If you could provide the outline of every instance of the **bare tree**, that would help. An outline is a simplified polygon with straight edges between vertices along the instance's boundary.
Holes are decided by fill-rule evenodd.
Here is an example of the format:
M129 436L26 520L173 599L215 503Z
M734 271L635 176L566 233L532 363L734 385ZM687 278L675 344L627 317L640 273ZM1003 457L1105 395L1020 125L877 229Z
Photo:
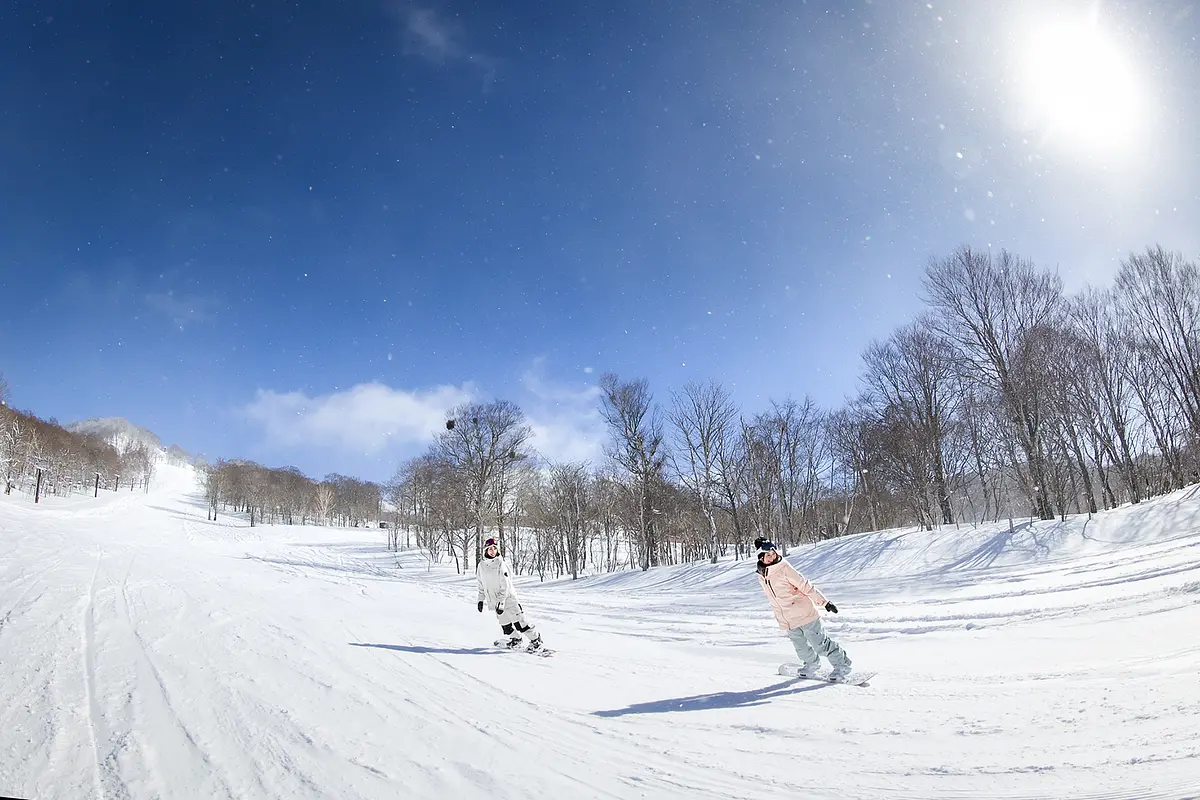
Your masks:
M1131 502L1139 503L1143 496L1142 484L1135 458L1132 415L1136 406L1136 397L1129 379L1129 365L1132 355L1127 322L1112 292L1089 289L1072 300L1071 313L1079 350L1080 380L1087 385L1079 391L1080 398L1086 398L1097 441L1121 474ZM1112 490L1105 481L1106 495L1115 506ZM1103 470L1100 470L1101 481L1105 480Z
M775 524L770 521L777 518L778 541L786 548L799 542L803 533L809 539L817 538L819 525L814 515L821 492L821 473L827 468L828 450L824 414L809 397L802 404L791 399L773 403L770 411L756 415L750 425L743 424L743 437L749 456L750 473L753 477L760 529L764 536Z
M1131 387L1138 399L1139 409L1148 435L1159 451L1158 480L1151 480L1146 476L1152 492L1162 493L1181 487L1186 484L1184 458L1188 437L1188 424L1176 401L1168 378L1161 368L1160 360L1151 345L1135 336L1130 336L1130 356L1125 367Z
M206 465L202 472L204 484L205 497L208 505L207 519L215 521L218 517L218 505L223 497L224 480L227 468L226 462L219 460L216 464Z
M4 471L4 488L6 496L10 494L24 465L26 436L22 416L0 407L0 463Z
M679 393L673 394L673 407L668 417L676 434L677 446L671 450L674 473L697 502L698 510L708 530L707 555L712 563L716 563L720 552L720 540L716 515L722 483L722 465L727 462L724 450L732 444L732 436L738 417L738 411L728 391L715 381L705 384L687 383Z
M745 495L742 506L752 531L756 536L773 540L779 538L774 534L778 528L776 509L778 475L781 470L778 461L778 453L768 426L757 417L752 422L743 418L740 422L740 441L743 488ZM782 545L786 549L788 542L784 541Z
M622 382L614 373L605 373L601 379L601 412L612 438L607 454L629 479L629 490L635 515L643 571L658 564L659 556L653 495L653 490L661 481L665 463L664 440L661 422L646 379Z
M621 551L621 516L622 496L626 493L618 476L609 468L601 471L593 476L593 506L596 523L604 552L603 567L606 572L614 572L622 566Z
M546 501L547 523L561 534L566 571L576 580L586 564L588 537L592 513L590 493L590 478L587 465L582 463L564 463L551 466L546 487Z
M931 498L938 505L942 524L952 524L954 520L950 499L947 459L948 437L958 411L957 372L952 346L939 335L927 317L898 329L887 342L872 344L864 354L865 380L874 399L877 413L902 429L901 434L905 442L906 458L915 468L909 473L918 478L911 485L915 495L913 499L922 507Z
M728 516L732 527L732 534L735 545L735 558L751 555L752 548L746 508L749 477L747 459L748 455L743 436L742 421L740 417L731 424L726 439L717 452L718 493L716 501Z
M336 494L333 485L327 482L322 482L315 485L312 490L311 503L316 520L320 525L328 525Z
M1054 517L1047 493L1045 430L1045 380L1054 378L1044 371L1050 360L1044 349L1050 338L1036 334L1039 328L1056 328L1065 308L1061 280L1056 274L1037 271L1031 263L1002 250L998 255L962 247L947 259L929 264L923 285L934 314L929 318L938 332L957 345L963 357L969 362L975 378L998 393L1022 455L1021 463L1013 465L1037 515L1046 520Z
M394 480L399 496L404 499L400 505L405 526L415 528L417 545L426 556L429 568L440 559L440 555L448 550L450 544L447 534L449 526L444 523L443 515L449 507L451 498L442 497L451 470L431 452L404 463L397 472Z
M140 441L128 440L121 452L121 474L129 478L131 488L140 483L147 492L150 482L155 470L156 460L155 455L147 445Z
M473 543L477 552L481 543L491 504L496 498L495 485L514 461L532 455L526 448L533 432L519 407L508 401L497 400L486 404L468 403L455 408L446 430L438 436L436 451L440 459L457 472L474 527ZM463 541L463 569L469 569L469 548L472 541Z
M849 532L859 492L864 496L867 506L868 531L880 528L880 492L886 485L884 434L878 412L866 398L860 398L848 407L831 413L827 421L832 457L850 477L851 490L844 501L842 532Z
M1141 356L1154 364L1161 376L1158 388L1171 408L1146 410L1161 424L1174 414L1179 414L1186 428L1188 443L1194 445L1200 438L1200 272L1194 263L1184 260L1182 254L1168 252L1156 245L1142 254L1132 254L1123 262L1116 278L1115 291ZM1171 470L1174 482L1181 486L1184 479L1182 465L1174 463ZM1164 454L1168 462L1180 462L1180 453ZM1160 444L1166 444L1166 437L1160 436Z

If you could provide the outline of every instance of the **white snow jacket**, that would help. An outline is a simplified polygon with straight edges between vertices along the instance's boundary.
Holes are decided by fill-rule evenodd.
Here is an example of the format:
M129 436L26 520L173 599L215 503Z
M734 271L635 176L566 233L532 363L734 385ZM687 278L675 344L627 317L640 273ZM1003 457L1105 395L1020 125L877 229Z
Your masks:
M477 579L478 589L477 600L484 602L485 606L495 612L498 606L504 606L507 617L510 612L518 612L519 602L510 575L509 567L502 556L498 555L491 559L483 557L477 565Z

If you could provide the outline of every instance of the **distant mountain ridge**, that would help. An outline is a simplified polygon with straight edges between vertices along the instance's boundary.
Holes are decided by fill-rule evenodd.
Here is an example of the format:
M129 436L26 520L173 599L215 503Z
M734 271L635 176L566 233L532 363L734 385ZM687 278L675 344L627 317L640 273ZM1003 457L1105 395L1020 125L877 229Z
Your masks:
M74 433L97 436L107 441L121 451L128 444L142 444L157 452L163 449L162 442L156 434L123 418L94 418L67 424L66 429Z

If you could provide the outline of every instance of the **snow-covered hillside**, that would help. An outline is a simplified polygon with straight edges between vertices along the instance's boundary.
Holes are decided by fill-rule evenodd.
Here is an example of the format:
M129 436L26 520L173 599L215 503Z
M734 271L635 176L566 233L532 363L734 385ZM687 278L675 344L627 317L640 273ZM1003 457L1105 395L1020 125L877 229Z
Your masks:
M250 527L229 517L208 523L190 469L162 465L152 491L32 501L22 496L0 497L0 795L45 798L686 798L1185 797L1200 794L1200 501L1192 489L1137 507L1061 523L868 534L795 551L790 559L840 605L827 624L860 668L880 671L866 688L781 679L774 671L793 654L771 620L749 564L698 565L547 584L523 581L525 609L558 653L547 659L494 651L495 615L476 613L473 584L444 570L427 572L420 556L387 553L382 530Z
M138 426L123 418L93 418L68 424L65 429L75 433L96 436L111 444L119 451L131 445L141 444L153 452L162 449L162 443L157 435L145 428Z

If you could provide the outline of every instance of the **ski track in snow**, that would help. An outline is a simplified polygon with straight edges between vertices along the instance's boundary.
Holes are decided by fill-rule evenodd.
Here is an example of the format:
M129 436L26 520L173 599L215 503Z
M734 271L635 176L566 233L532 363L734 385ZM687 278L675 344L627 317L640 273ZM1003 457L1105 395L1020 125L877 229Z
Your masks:
M865 689L783 678L775 670L795 656L772 622L749 564L689 565L541 584L528 576L517 581L527 612L557 654L548 660L494 649L495 618L476 612L473 582L412 552L388 553L381 530L247 525L232 515L208 522L190 470L162 465L154 492L48 499L36 507L17 494L0 500L0 795L48 798L567 798L985 797L1172 798L1195 796L1200 785L1200 645L1200 502L1192 490L1086 519L866 534L795 550L790 560L839 603L842 614L826 616L827 626L861 668L880 672Z
M98 729L104 722L97 703L95 683L94 640L94 616L96 589L103 553L97 552L96 562L83 611L82 625L81 663L87 712L87 726L93 758L93 778L98 797L102 800L108 796L105 786L105 773L100 752L100 741L108 738Z

